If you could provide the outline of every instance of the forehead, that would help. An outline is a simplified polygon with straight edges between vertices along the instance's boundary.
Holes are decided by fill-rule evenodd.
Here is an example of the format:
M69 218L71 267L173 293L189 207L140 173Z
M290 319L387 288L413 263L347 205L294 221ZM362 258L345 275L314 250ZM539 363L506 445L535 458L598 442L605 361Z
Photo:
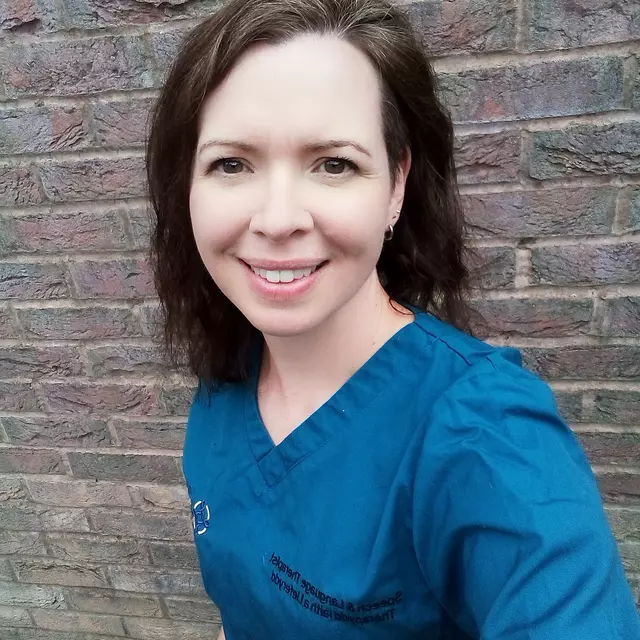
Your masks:
M201 137L236 136L273 140L307 138L350 138L367 145L379 144L381 140L381 105L379 80L375 70L365 54L349 43L335 36L305 35L279 45L261 45L248 51L243 55L227 77L206 100L201 116Z

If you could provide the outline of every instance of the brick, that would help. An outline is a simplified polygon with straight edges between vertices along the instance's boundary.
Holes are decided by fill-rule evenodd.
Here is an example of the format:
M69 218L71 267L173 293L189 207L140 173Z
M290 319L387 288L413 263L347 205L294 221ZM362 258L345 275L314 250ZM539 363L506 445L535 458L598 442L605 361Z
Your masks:
M20 377L25 378L35 378L55 376L76 376L85 373L77 348L71 347L37 347L0 347L0 378Z
M554 395L557 407L564 420L570 423L578 423L583 421L582 410L582 393L576 392L554 391Z
M14 32L19 38L19 34L31 33L43 30L49 31L53 29L59 20L56 3L52 0L4 0L0 7L0 30Z
M35 629L12 629L8 628L3 630L4 635L1 640L113 640L114 636L110 635L108 636L101 634L76 633L68 631L61 632L49 630Z
M36 505L43 530L53 531L85 532L89 531L89 525L83 510L79 508L75 509L71 508L65 509L40 505Z
M154 99L136 99L129 97L124 101L96 102L92 104L92 111L96 135L96 143L100 148L109 149L118 149L136 147L144 147L148 131L148 123L149 115Z
M117 260L102 261L86 260L71 263L69 268L76 285L80 298L92 298L96 297L113 298L132 298L150 297L156 295L148 262L141 259L121 259Z
M220 630L220 625L194 622L184 623L174 621L124 617L124 623L129 636L136 639L143 640L211 640L211 638L216 638Z
M604 112L623 107L623 59L610 56L566 61L561 61L464 71L456 73L441 73L438 77L439 88L444 102L456 123L472 123L566 116Z
M556 337L582 335L589 333L590 324L593 311L593 301L574 299L546 299L525 298L521 299L506 299L500 300L480 299L473 302L473 309L480 313L485 321L481 323L486 329L487 334L514 337Z
M556 285L575 284L593 285L612 284L634 284L640 282L640 243L627 243L616 245L587 245L579 244L573 245L538 247L532 249L533 281L537 284L552 284Z
M93 375L98 376L125 374L165 374L169 367L162 350L159 346L149 345L121 345L89 348L87 354L92 366Z
M131 486L130 490L134 503L139 507L153 510L162 509L167 509L178 510L186 513L190 511L190 505L188 495L185 486L181 484L177 486L156 485L154 486Z
M10 476L6 477L0 477L0 504L4 503L24 500L27 498L27 494L25 486L22 480L14 476Z
M65 150L79 150L87 148L90 144L89 131L86 115L83 108L70 107L37 107L32 109L10 110L0 112L0 138L3 144L0 150L0 155L31 154Z
M195 547L192 543L183 544L159 543L153 542L149 544L154 564L164 567L171 568L199 570L199 564Z
M605 464L620 465L630 465L637 464L640 459L640 434L628 433L615 433L600 432L596 433L579 433L579 439L592 464L601 465Z
M177 23L173 25L170 30L159 32L154 32L150 34L153 53L157 64L157 68L162 72L167 73L183 42L191 27Z
M157 400L153 391L143 386L125 385L95 385L84 383L60 383L44 382L42 387L50 412L70 412L75 413L102 412L110 413L115 412L133 415L148 415L156 412Z
M0 305L0 339L10 339L19 337L20 331L16 321L15 320L13 315L8 307L4 305Z
M20 559L13 559L12 564L19 580L23 582L47 585L57 585L103 587L109 587L103 568L85 563L74 563L48 559L22 558Z
M194 388L181 386L172 388L161 388L159 391L159 402L165 413L170 416L188 416L193 397Z
M405 7L405 11L411 20L424 46L431 55L451 55L457 53L500 51L512 49L515 45L515 9L513 1L488 0L465 0L453 3L446 3L430 0L419 2L412 2Z
M75 477L82 478L92 478L108 480L142 481L147 482L180 482L182 477L174 457L142 455L102 454L69 452L68 457Z
M114 588L124 591L131 591L135 593L147 593L193 595L201 597L206 597L200 573L185 570L179 571L159 571L118 566L113 566L108 569Z
M51 556L64 560L103 563L149 564L149 553L144 543L139 540L133 539L124 540L120 539L110 540L102 536L88 535L72 535L68 533L62 534L48 534L47 538Z
M4 417L0 419L10 443L28 445L61 446L76 446L80 447L95 446L111 446L111 438L106 421L94 418L77 419L73 418L57 418L53 416L41 417L20 417Z
M456 136L454 145L457 180L461 184L473 184L499 182L513 182L517 179L520 168L520 134L516 132L501 132L486 134L472 134L461 136Z
M41 339L96 339L138 337L142 332L129 307L112 307L92 306L82 307L27 309L19 309L17 313L19 320L29 337L33 337Z
M633 231L640 230L640 188L636 188L631 191L629 199L630 203L629 225L629 230ZM639 75L638 85L639 89L638 107L640 108L640 73Z
M561 177L566 175L577 177L592 175L626 175L640 173L640 122L624 122L601 126L589 125L579 125L555 131L538 131L532 133L532 144L529 173L532 178L542 180Z
M164 599L170 618L180 620L209 622L220 623L221 619L219 610L215 604L209 599L194 600L181 597L168 597Z
M640 504L640 474L620 473L607 473L598 473L598 483L600 491L606 502L616 504Z
M144 172L144 162L142 158L130 157L131 158L98 159L50 162L38 166L46 198L50 201L56 203L142 197L146 196Z
M69 293L65 279L62 265L53 263L49 264L14 263L0 263L0 298L9 299L15 298L26 299L46 299L68 297Z
M468 260L473 286L484 289L501 288L510 288L514 287L515 269L515 254L513 249L506 247L479 247L474 249L474 254Z
M114 636L124 636L125 634L122 623L119 617L84 613L66 612L34 609L32 613L36 626L43 629L58 631L68 631L72 629L77 632L88 633L97 633L106 634Z
M16 252L29 253L36 252L41 253L79 251L121 250L128 248L128 241L122 218L117 211L104 210L98 212L38 213L21 216L0 216L0 256Z
M640 13L634 2L609 3L595 2L577 3L570 0L533 0L531 8L531 22L529 36L530 48L535 50L573 48L593 45L628 41L640 37L640 22L638 18Z
M640 425L640 392L627 391L597 390L595 396L593 412L593 421L608 424L619 424Z
M0 558L0 581L12 581L15 577L9 563L8 559Z
M53 481L39 478L28 478L27 483L30 494L35 502L63 507L68 506L72 507L81 504L86 507L99 505L114 506L131 506L131 500L125 485L121 483L77 480L69 481L57 479Z
M162 314L159 305L156 303L146 304L139 306L142 328L145 336L157 338L161 335L162 329Z
M56 588L33 585L20 584L12 582L0 582L0 603L4 605L13 606L18 606L53 609L66 609L66 604L63 593L60 589Z
M31 168L25 167L0 167L0 207L15 207L39 204L43 202L36 178Z
M90 514L93 530L97 533L105 535L125 535L147 540L170 540L185 541L192 540L191 518L185 513L155 512L150 512L127 510L92 508Z
M7 626L12 627L33 627L28 611L24 609L13 607L0 606L0 628Z
M26 44L16 43L4 48L0 71L4 78L7 96L13 98L34 95L60 96L77 95L110 91L151 88L154 84L152 71L143 37L111 37L89 38L81 40L49 41L34 41Z
M615 215L617 190L605 188L564 189L526 192L507 192L464 195L462 199L469 228L474 237L494 237L525 238L552 235L590 235L607 234L611 232Z
M640 337L640 297L625 297L607 300L606 304L608 312L608 325L604 333L606 336L621 337Z
M174 422L119 420L112 421L121 444L124 447L137 449L154 448L182 450L184 444L185 428L183 424Z
M77 588L67 588L64 594L70 609L99 613L110 613L120 615L127 615L149 617L163 617L163 612L158 597L129 594L124 595L113 590Z
M38 399L30 384L9 382L0 382L0 410L9 411L39 411L40 407Z
M128 212L129 218L129 224L131 231L134 248L146 250L149 247L151 235L151 211L143 209L132 209Z
M12 555L16 554L29 555L47 555L47 551L38 532L10 531L0 530L0 555Z
M543 349L539 348L522 349L527 365L538 374L547 379L573 379L577 380L594 379L628 379L632 380L640 376L640 347L624 345L604 345L600 346L574 346Z
M29 503L0 503L0 522L2 522L2 527L4 531L39 531L42 527L38 514L36 506Z
M22 448L9 448L0 450L0 473L21 473L44 474L66 474L66 468L63 460L59 453L46 449Z
M640 566L640 544L636 542L623 542L618 545L619 551L623 566L626 572L636 571L638 566Z
M607 508L606 513L609 521L617 540L621 542L629 540L640 540L640 511L628 509L620 508L613 509Z

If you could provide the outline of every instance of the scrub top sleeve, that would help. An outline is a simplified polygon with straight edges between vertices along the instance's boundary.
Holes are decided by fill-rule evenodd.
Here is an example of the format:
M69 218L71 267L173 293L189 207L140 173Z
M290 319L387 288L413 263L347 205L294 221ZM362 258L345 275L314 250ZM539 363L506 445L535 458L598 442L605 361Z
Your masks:
M414 542L422 573L444 610L472 639L499 640L640 640L640 620L623 569L615 540L605 516L597 484L580 444L558 413L552 392L542 380L509 362L487 363L473 367L471 374L456 382L434 405L427 426L413 486Z

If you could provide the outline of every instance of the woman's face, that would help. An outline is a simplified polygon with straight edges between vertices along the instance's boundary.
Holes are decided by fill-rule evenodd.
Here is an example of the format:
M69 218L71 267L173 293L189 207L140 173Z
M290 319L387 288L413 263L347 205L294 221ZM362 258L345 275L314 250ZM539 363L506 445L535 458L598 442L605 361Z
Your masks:
M380 86L375 72L364 53L337 37L308 35L277 46L265 45L252 49L242 57L225 81L208 98L203 107L190 196L190 211L196 243L205 266L220 289L259 330L268 335L289 336L310 331L350 304L356 308L378 284L376 268L386 227L397 219L410 162L408 156L399 179L392 185L382 128Z

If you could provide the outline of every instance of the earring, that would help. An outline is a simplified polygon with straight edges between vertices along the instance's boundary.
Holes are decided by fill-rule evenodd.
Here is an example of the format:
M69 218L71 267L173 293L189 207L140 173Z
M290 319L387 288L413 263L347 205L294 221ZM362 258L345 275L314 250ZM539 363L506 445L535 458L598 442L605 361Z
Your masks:
M384 240L388 242L392 240L394 235L394 230L393 225L390 224L387 228L384 234Z

